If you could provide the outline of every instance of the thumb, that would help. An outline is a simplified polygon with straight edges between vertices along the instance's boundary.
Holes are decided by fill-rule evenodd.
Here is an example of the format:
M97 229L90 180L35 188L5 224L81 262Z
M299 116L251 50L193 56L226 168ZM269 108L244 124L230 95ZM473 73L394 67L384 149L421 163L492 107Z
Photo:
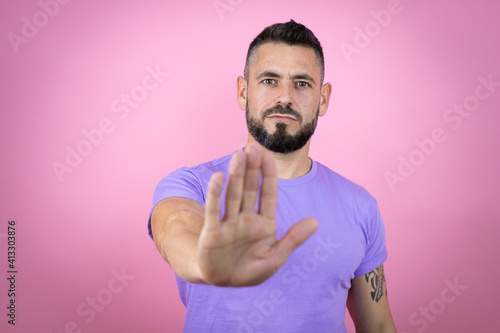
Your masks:
M278 267L281 267L285 262L290 254L294 250L300 245L315 232L318 226L318 221L313 218L307 218L300 221L291 227L288 231L277 243L274 250Z

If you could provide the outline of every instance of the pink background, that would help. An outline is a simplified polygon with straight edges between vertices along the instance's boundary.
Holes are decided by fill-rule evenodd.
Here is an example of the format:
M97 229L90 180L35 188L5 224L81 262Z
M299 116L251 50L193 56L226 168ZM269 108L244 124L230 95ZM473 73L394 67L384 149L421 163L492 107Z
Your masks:
M321 118L312 145L311 156L368 189L378 200L385 221L389 256L385 265L392 311L399 332L491 332L498 328L500 206L499 147L500 87L496 87L457 128L443 118L455 103L460 104L475 92L480 76L500 82L499 1L400 1L398 12L381 28L370 11L387 10L388 1L266 1L262 0L180 1L76 1L47 7L53 17L46 15L37 1L2 2L0 26L1 109L0 242L0 327L1 332L181 332L185 309L179 300L173 274L147 235L146 225L155 186L167 173L183 165L191 166L229 153L246 143L245 115L236 104L236 77L242 74L248 44L265 26L292 18L308 26L320 40L325 52L326 78L334 87L328 114ZM17 241L16 327L7 324L7 220L16 219ZM57 177L52 163L66 164L66 147L85 149L85 132L96 128L108 118L112 131L99 137L77 166ZM396 174L401 156L420 164L391 189L384 175L387 171ZM357 29L370 29L370 43L348 58L341 51L342 42L353 45ZM113 112L113 102L132 91L143 100L128 114ZM426 140L439 127L447 138L426 155L419 153L415 140ZM169 73L150 92L140 88L149 68ZM16 47L8 38L31 33L24 25L35 20L40 27ZM86 302L97 297L105 305L94 311ZM467 289L450 292L445 281L455 282ZM113 276L123 271L128 278L122 285ZM226 4L227 11L219 14L213 4ZM430 307L428 318L418 312Z

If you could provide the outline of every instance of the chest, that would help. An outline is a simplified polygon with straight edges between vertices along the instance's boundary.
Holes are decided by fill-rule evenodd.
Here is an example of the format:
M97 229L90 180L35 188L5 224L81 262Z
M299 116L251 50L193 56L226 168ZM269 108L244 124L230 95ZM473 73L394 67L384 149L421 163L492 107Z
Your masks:
M277 235L278 239L282 237L292 225L304 218L312 217L318 220L319 226L314 234L296 250L292 254L282 270L294 272L296 277L304 279L309 275L308 279L329 281L329 283L339 284L344 288L350 289L350 280L354 277L354 273L364 258L367 246L366 227L367 221L363 221L360 214L356 211L356 207L345 200L330 195L327 199L319 193L307 193L291 195L283 191L279 197L277 211Z

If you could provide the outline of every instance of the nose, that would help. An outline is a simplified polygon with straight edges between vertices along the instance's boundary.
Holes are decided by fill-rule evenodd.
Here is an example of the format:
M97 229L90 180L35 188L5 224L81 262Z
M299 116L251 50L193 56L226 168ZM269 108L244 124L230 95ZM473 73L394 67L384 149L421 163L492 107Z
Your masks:
M284 82L280 85L279 90L279 94L277 97L277 104L282 104L280 105L287 106L285 105L291 106L293 100L292 96L293 92L293 88L291 84L287 82Z

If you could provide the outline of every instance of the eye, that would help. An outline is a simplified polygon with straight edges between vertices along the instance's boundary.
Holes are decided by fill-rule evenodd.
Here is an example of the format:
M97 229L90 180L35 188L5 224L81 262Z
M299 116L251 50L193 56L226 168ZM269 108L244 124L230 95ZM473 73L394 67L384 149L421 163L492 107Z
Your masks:
M273 79L264 79L262 82L267 85L271 85L275 84L276 81Z
M305 88L310 86L308 82L303 81L299 81L298 83L297 81L297 85L302 88Z

